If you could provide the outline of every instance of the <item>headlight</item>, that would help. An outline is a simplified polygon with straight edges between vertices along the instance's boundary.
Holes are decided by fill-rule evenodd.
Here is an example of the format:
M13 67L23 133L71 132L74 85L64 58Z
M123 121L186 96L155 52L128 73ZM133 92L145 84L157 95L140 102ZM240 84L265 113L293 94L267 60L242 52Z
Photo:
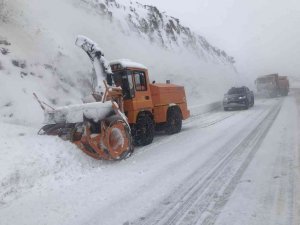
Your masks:
M240 97L238 98L240 99L246 99L246 96L242 96Z

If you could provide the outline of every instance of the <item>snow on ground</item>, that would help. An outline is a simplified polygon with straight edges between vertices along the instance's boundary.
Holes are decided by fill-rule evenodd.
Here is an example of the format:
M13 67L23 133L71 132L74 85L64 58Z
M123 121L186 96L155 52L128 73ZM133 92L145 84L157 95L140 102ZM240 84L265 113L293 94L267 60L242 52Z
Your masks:
M299 149L298 143L299 135L298 127L299 123L299 116L295 102L295 98L289 96L286 99L279 114L270 131L259 148L256 156L241 179L239 184L223 210L216 224L220 225L259 224L279 224L281 225L296 224L294 220L295 214L294 210L295 205L295 201L298 201L295 194L300 190L295 190L297 180L295 179L299 169L298 153Z
M288 77L290 84L290 88L294 88L299 89L300 87L300 79L298 77L294 76L290 76Z
M213 169L261 123L272 109L281 102L279 98L268 100L258 100L254 108L244 111L232 111L228 112L216 111L200 116L192 118L184 124L182 132L173 136L160 135L156 136L154 143L144 148L137 148L133 156L126 160L119 162L108 162L91 159L71 144L54 137L36 136L36 129L3 123L1 123L0 156L1 161L0 184L0 225L13 224L90 224L143 224L143 216L146 220L148 215L154 209L158 209L178 204L176 198L184 198L184 190L189 187L189 182L199 179L193 176L203 177L208 176ZM250 167L237 185L236 191L221 215L222 221L255 221L253 224L265 224L263 218L262 204L267 204L266 212L276 215L272 207L277 207L276 200L269 202L266 195L275 192L284 194L278 197L278 201L282 200L282 213L277 216L283 221L290 218L285 212L290 212L289 198L285 200L284 196L290 196L289 185L282 186L286 181L290 182L292 169L295 165L291 160L291 152L289 147L294 147L295 129L295 120L297 115L292 97L288 97L284 102L282 109L267 138L268 142L262 144ZM275 148L270 147L269 140L273 140L276 135ZM246 208L240 206L239 201L245 201ZM257 220L251 220L253 215L257 216ZM273 149L276 153L268 156ZM240 210L241 214L235 214L236 210ZM284 147L287 151L278 151ZM278 160L282 167L278 167ZM244 198L240 199L241 193Z

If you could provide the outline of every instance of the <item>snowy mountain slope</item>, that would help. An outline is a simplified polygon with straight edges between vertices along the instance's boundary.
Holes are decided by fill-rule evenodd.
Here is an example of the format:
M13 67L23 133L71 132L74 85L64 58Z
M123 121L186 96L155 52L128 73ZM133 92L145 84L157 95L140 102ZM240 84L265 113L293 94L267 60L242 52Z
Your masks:
M234 63L234 58L225 54L227 53L213 46L203 37L194 33L187 27L183 26L177 18L168 15L164 12L159 11L156 7L148 5L144 5L134 1L129 0L125 1L120 1L121 4L115 0L80 0L87 6L93 8L95 12L105 16L109 19L120 23L123 32L128 34L134 32L138 33L142 37L148 39L153 42L159 43L163 47L175 50L179 48L187 48L200 57L218 62L222 62L226 64L230 64Z
M156 8L122 0L122 5L115 1L59 0L48 1L44 0L18 0L12 1L2 0L6 9L1 11L2 15L0 19L0 50L1 78L0 116L6 121L16 123L41 125L43 114L32 96L32 92L36 92L42 99L52 105L66 105L80 102L83 97L91 91L92 66L87 56L73 44L78 34L84 34L99 43L108 59L128 58L146 65L149 69L151 81L164 82L168 79L175 83L185 85L190 105L198 105L220 99L226 89L240 80L231 62L231 58L224 54L218 55L218 50L205 42L198 36L182 25L175 19L159 12ZM172 26L174 36L167 32L172 20L176 26ZM148 22L149 28L146 33L140 21Z

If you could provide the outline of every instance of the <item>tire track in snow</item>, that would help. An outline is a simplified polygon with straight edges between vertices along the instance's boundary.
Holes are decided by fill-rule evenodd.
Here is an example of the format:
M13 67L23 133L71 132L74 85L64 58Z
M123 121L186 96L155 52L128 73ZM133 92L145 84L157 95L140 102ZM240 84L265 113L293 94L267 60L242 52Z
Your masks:
M280 134L279 141L280 139L280 148L276 150L276 157L274 165L276 165L272 171L271 181L269 182L279 183L279 185L270 186L265 197L264 196L262 204L263 204L262 208L269 209L267 213L266 211L260 212L262 219L261 219L264 224L299 224L299 222L297 223L294 217L297 213L295 211L296 207L295 203L296 195L295 189L296 179L294 171L294 155L293 144L292 146L293 141L289 139L289 132L287 129L291 127L286 127Z
M300 224L300 192L299 194L300 186L300 142L298 139L298 147L299 148L295 149L294 156L296 160L296 164L294 170L295 168L294 177L295 186L294 189L294 194L295 198L294 203L293 209L294 207L294 212L293 225L296 225ZM300 88L291 88L291 94L293 93L295 97L297 106L298 108L298 117L299 119L300 117ZM298 118L298 131L300 130L300 121ZM299 136L299 133L296 135Z
M201 113L192 115L188 120L184 121L183 122L183 129L185 129L185 125L195 124L196 123L197 124L197 128L207 128L220 123L232 117L240 114L241 113L249 113L249 116L253 116L252 108L248 109L250 110L239 110L227 111L227 112L220 110L216 110L206 113ZM134 158L149 151L152 151L165 144L170 143L174 140L176 140L181 134L181 132L177 134L169 135L165 134L162 132L157 132L154 138L154 141L150 145L142 147L135 147L135 149L134 154L130 158ZM259 101L256 101L256 105L255 105L257 108L257 105L261 105L266 102L273 104L277 102L277 99L259 99Z
M221 195L214 199L213 200L212 206L209 210L209 215L202 220L194 220L192 224L197 224L210 225L214 224L219 214L224 206L225 206L231 195L240 181L241 178L251 162L268 132L280 111L281 107L281 104L273 109L263 121L259 125L256 129L251 132L251 133L239 147L239 153L243 155L244 160L234 175L230 180L230 181L226 186L224 190ZM247 155L243 154L247 152Z
M221 115L215 118L210 118L208 117L212 115L210 115L206 116L209 118L205 118L204 116L204 121L201 121L200 126L200 128L205 128L213 125L231 117L237 114L239 112L234 112L229 114L225 113L219 114ZM190 117L192 118L184 123L185 124L189 124L193 122L195 122L195 120L199 120L203 119L202 117L198 118L197 114L196 116Z
M189 178L184 182L185 186L174 193L168 198L163 201L162 205L148 215L131 224L195 224L203 222L199 224L214 224L219 213L226 203L237 185L241 177L255 155L258 148L280 111L282 99L272 108L256 127L245 139L228 154L221 154L207 162L204 168L208 168L207 170L198 172ZM223 148L233 148L229 145ZM222 149L221 153L226 151Z
M221 111L222 112L213 112L205 114L200 114L192 116L191 118L186 121L183 121L183 126L189 124L197 122L199 128L206 128L212 126L221 122L241 112L238 112L240 111L230 113ZM148 146L140 147L136 147L134 153L135 151L134 155L138 155L143 153L144 152L160 146L164 144L168 143L177 138L177 135L180 135L180 133L171 135L169 135L162 133L158 133L158 135L156 134L154 142L152 143Z
M202 128L208 127L220 122L224 120L240 113L245 111L243 110L241 110L235 109L237 110L226 111L226 112L222 110L215 110L208 113L201 113L193 115L186 121L185 120L184 124L189 124L195 121L201 121L201 119L204 119L203 123L199 126ZM268 100L264 99L258 102L263 103L267 101ZM216 114L219 116L215 118L209 118L212 117ZM250 110L252 109L250 107L249 110L247 110L244 112L246 112Z

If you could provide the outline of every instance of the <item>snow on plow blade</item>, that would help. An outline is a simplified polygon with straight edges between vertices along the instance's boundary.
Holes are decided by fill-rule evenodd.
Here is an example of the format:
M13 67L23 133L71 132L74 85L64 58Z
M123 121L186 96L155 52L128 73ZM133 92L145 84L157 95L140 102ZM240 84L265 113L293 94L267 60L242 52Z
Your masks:
M101 133L98 135L92 135L88 133L90 129L88 129L87 133L88 135L83 136L80 141L73 142L83 151L87 154L93 157L98 159L113 160L120 160L126 158L131 155L133 149L131 136L130 135L130 129L126 123L119 116L114 116L107 119L101 123Z
M90 156L97 159L112 160L120 160L129 157L133 151L132 139L131 137L130 128L126 121L120 116L116 114L112 110L106 111L109 109L99 110L104 103L93 103L94 107L99 104L97 108L93 108L88 104L83 104L81 108L77 106L64 107L55 110L45 111L45 118L49 123L41 128L39 132L40 135L49 135L58 136L65 140L70 141L77 145L81 150ZM98 114L94 112L99 112L98 117L102 112L109 113L100 119L96 117ZM80 122L77 121L81 114L82 118ZM78 111L74 111L74 107Z
M108 86L106 82L106 77L112 74L110 66L108 62L104 57L102 51L95 42L84 36L78 36L75 44L87 53L93 65L97 78L93 84L93 92L91 96L94 102L68 106L55 109L43 102L34 94L36 99L45 113L45 126L40 129L39 134L51 135L55 135L74 143L85 153L97 159L114 160L120 160L130 156L133 151L133 145L130 127L128 123L127 118L124 113L123 104L123 95L121 87Z

